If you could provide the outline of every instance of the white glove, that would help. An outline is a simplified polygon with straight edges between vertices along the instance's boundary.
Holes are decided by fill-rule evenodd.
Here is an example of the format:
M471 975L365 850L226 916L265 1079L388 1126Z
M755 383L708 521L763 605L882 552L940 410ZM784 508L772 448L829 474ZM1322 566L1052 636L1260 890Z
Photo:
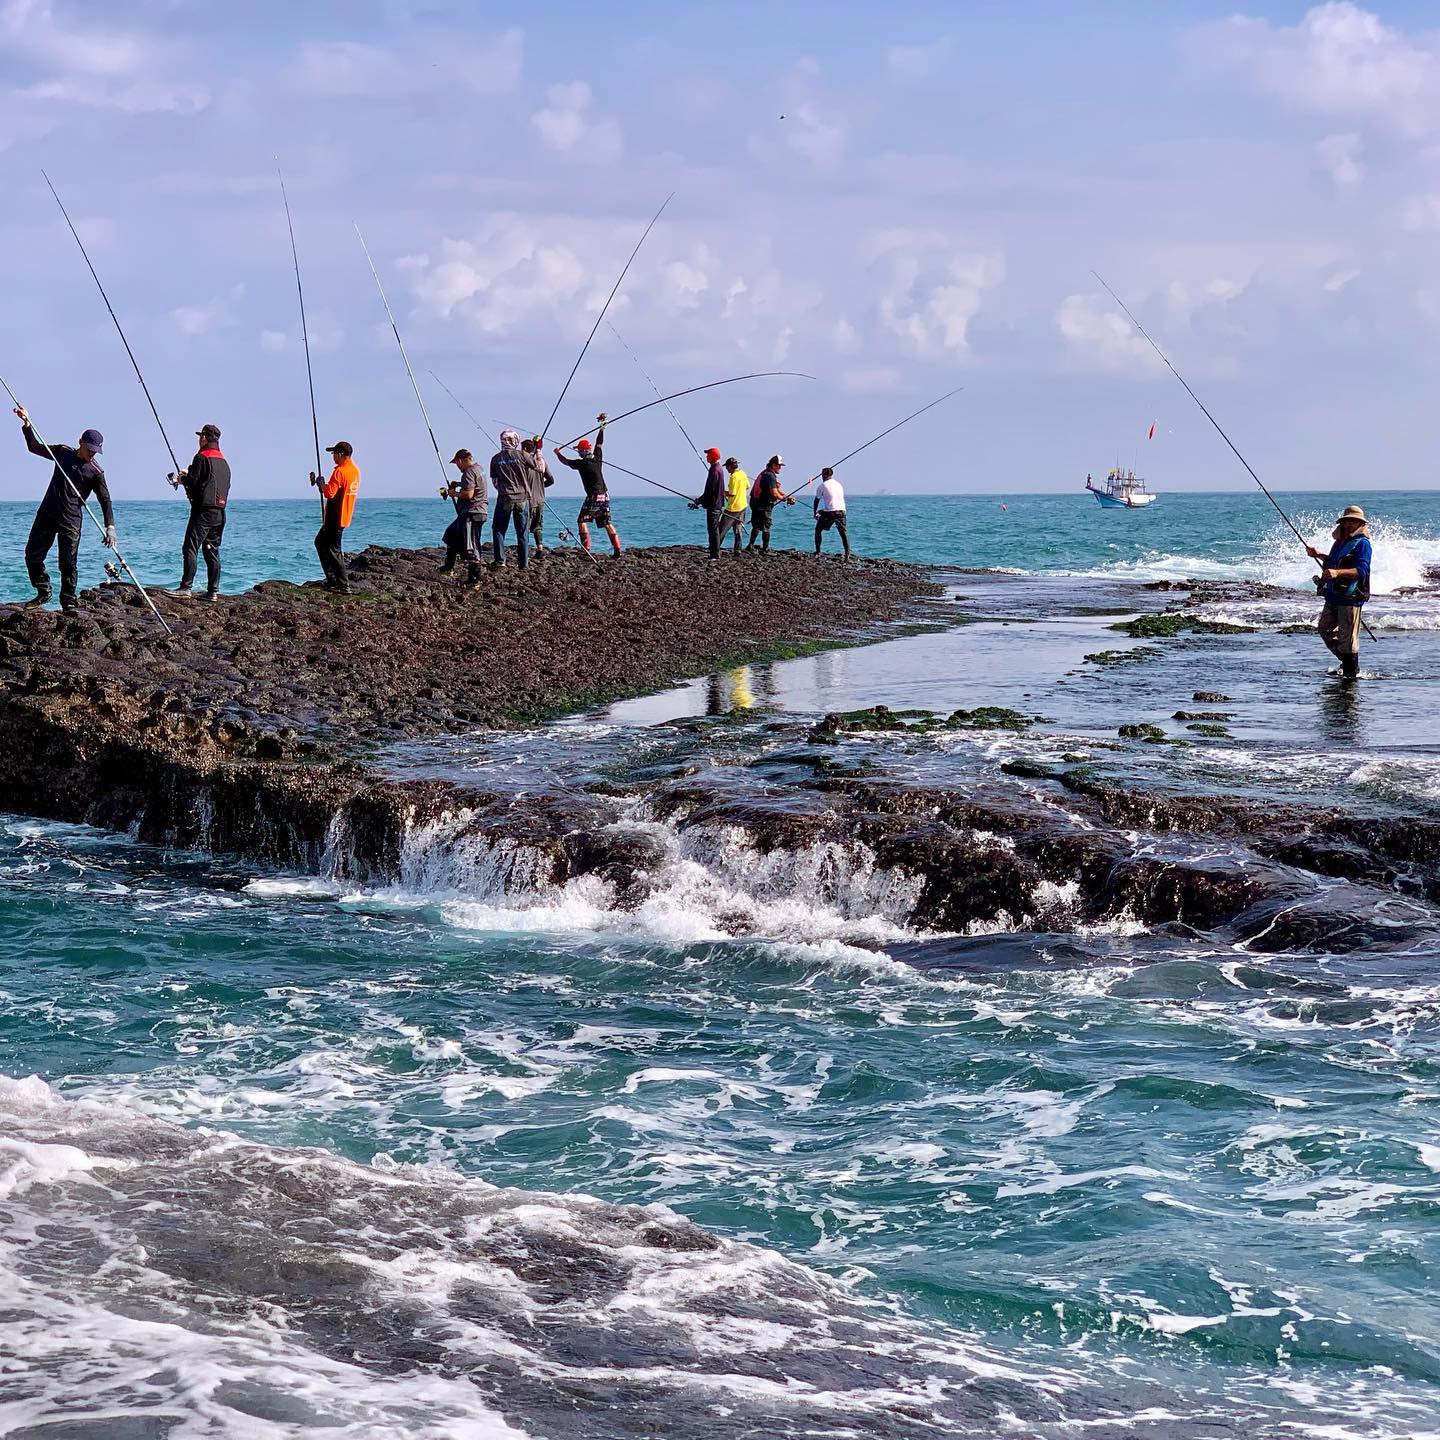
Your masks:
M109 549L114 550L117 548L117 541L116 530L113 525L109 525L105 529L103 544Z

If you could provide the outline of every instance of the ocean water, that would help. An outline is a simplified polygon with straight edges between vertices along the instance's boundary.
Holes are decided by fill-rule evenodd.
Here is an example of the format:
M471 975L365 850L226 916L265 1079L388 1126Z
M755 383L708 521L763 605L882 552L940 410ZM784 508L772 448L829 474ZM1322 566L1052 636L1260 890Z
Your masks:
M1104 511L1088 495L946 496L850 496L851 542L860 553L931 564L1143 580L1182 577L1243 579L1302 586L1311 566L1268 502L1257 492L1167 495L1143 512ZM246 588L266 578L294 579L321 575L313 548L319 507L312 501L245 501L243 493L233 502L224 543L227 588ZM1420 583L1426 564L1440 564L1440 497L1434 492L1368 492L1364 495L1377 541L1377 588L1392 590ZM131 502L116 499L122 550L145 584L177 584L187 506L176 500ZM346 542L352 553L371 543L402 546L438 545L454 510L441 499L371 500L363 496ZM704 543L704 518L668 496L617 496L613 509L623 542L634 545ZM34 506L0 502L0 596L22 598L29 594L22 553ZM1349 499L1332 493L1293 493L1280 498L1302 531L1324 549L1337 512ZM778 510L773 543L792 549L813 544L813 524L804 505ZM89 526L82 547L82 586L101 583L104 553ZM568 496L547 506L549 539L555 543L559 524L573 529L579 502Z
M1110 515L1082 497L855 499L860 548L1004 574L954 576L974 624L715 676L534 731L472 734L386 752L395 774L444 776L524 802L595 786L619 830L655 853L644 896L622 896L595 875L553 886L525 844L477 839L462 814L412 829L393 884L285 874L19 816L0 819L0 1434L21 1438L673 1436L1414 1437L1440 1433L1440 911L1425 898L1362 885L1313 898L1364 908L1377 940L1360 949L1261 952L1219 934L1159 932L1126 915L1087 921L1064 882L1038 886L1029 912L952 935L916 923L916 882L844 839L760 851L735 827L694 825L606 782L700 777L716 793L802 803L796 757L814 715L864 705L1008 705L1045 718L1021 734L851 735L829 755L868 773L957 791L1038 788L1000 766L1084 755L1099 774L1157 790L1438 818L1439 538L1425 495L1376 495L1377 589L1361 687L1338 687L1314 638L1285 630L1315 614L1305 574L1257 496L1166 497L1151 513ZM307 510L288 504L237 505L227 546L235 581L309 573ZM1222 580L1203 612L1261 627L1246 636L1188 636L1150 652L1108 627L1157 601L1146 582ZM1224 689L1232 723L1183 747L1119 741L1124 722L1163 724L1198 689ZM446 518L438 502L376 502L363 509L354 545L430 540ZM121 512L137 568L159 568L184 512L139 504ZM623 499L617 519L637 544L693 535L695 517L669 502ZM1288 497L1319 538L1335 497ZM1152 856L1187 853L1185 836L1136 835ZM1209 858L1243 868L1258 862L1237 838ZM29 513L0 509L0 536L22 533ZM1100 649L1135 652L1134 664L1086 663Z

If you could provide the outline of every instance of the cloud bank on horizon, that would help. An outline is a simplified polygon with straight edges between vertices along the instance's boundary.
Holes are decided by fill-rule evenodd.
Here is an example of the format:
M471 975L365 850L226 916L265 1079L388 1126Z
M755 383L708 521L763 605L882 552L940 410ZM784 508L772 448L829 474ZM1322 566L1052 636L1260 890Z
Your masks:
M907 0L859 16L817 3L626 9L542 2L508 14L456 0L257 0L241 8L209 0L0 0L0 156L6 191L0 368L55 439L99 425L118 494L163 499L167 459L108 318L38 174L49 169L107 285L173 436L221 423L243 495L305 495L309 418L275 156L285 167L307 286L322 431L354 440L372 494L427 494L434 460L351 223L362 224L419 373L433 368L491 428L543 420L635 239L665 193L676 192L609 315L648 373L669 390L757 368L805 370L818 378L732 386L689 401L680 416L701 442L758 459L777 449L813 469L958 382L966 391L847 476L853 491L1070 489L1117 458L1140 463L1160 489L1248 484L1089 271L1124 294L1273 486L1431 485L1437 452L1429 422L1440 332L1440 35L1422 5L1219 6L971 7ZM556 423L566 433L651 396L642 370L603 326ZM612 436L617 460L668 482L694 479L695 457L660 408ZM0 500L33 496L42 479L17 444L0 448ZM438 390L430 405L444 447L475 440L471 424Z

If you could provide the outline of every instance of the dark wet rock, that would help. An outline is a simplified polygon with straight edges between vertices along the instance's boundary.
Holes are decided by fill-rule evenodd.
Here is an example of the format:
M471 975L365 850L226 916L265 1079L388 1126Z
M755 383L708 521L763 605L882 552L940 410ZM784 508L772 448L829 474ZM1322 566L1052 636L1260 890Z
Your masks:
M1225 738L1230 737L1231 733L1225 725L1211 722L1195 722L1187 725L1187 730L1200 735L1212 738Z
M948 714L919 710L892 711L883 704L855 711L829 714L810 731L810 740L825 744L841 734L860 732L902 732L920 734L950 730L1022 730L1039 721L1040 717L1029 716L1008 707L984 706L971 710L958 709Z
M1172 718L1178 721L1193 722L1222 723L1233 719L1233 712L1206 711L1193 711L1179 710L1174 713Z
M1192 696L1192 700L1197 703L1214 704L1233 703L1230 697L1220 692L1214 691L1195 691Z
M1087 654L1083 661L1100 666L1114 666L1140 662L1154 658L1162 654L1158 648L1151 646L1140 646L1125 650L1106 650Z
M1214 635L1230 635L1254 633L1254 627L1205 619L1172 611L1147 615L1115 624L1109 628L1136 638L1171 638L1183 633Z

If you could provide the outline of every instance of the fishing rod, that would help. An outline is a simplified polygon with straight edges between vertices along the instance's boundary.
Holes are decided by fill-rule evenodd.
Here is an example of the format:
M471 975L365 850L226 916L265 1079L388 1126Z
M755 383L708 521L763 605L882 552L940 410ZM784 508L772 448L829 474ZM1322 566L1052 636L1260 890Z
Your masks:
M355 230L370 267L388 317L432 444L433 449L444 480L448 486L450 475L442 456L436 437L395 320L378 273L357 222Z
M613 324L607 321L607 325L611 332L635 362L641 373L651 387L658 399L665 407L698 459L703 459L700 450L669 404L667 399L662 396L658 386L646 371L638 356L625 341Z
M57 204L95 282L128 356L160 432L174 467L174 473L178 475L182 469L137 361L103 285L79 235L67 211L47 173L42 169L41 174Z
M480 431L485 437L489 443L500 449L499 442L473 414L458 397L433 370L427 371L436 382Z
M286 216L295 274L308 383L317 476L322 475L324 469L319 442L318 422L308 330L296 239L282 171L277 161L277 174ZM326 500L321 495L320 504L323 518Z
M674 196L673 191L662 204L636 244L610 293L587 338L546 423L545 429L539 433L543 436L548 432L601 322L604 318L629 269L645 240Z
M961 392L964 387L958 387L919 409L839 459L827 468L833 470L871 446L893 433L906 424ZM788 495L793 498L822 477L817 473Z
M693 503L693 497L685 495L671 487L655 481L639 473L611 461L606 461L606 465L619 470L623 473L667 492L689 502Z
M777 371L773 372L753 372L687 388L636 407L607 419L606 426L612 426L619 421L671 400L709 389L758 378L770 378L783 377L816 380L815 376L802 372ZM597 424L556 448L566 448L595 433L600 428Z
M82 508L99 530L103 540L108 534L106 527L90 506L88 499L82 494L60 462L49 444L41 436L26 412L26 421L35 437L42 445L71 492L80 503ZM172 636L173 630L158 609L118 547L112 544L108 546L166 633ZM24 410L14 392L4 378L0 376L0 384L17 410Z
M1092 275L1118 305L1143 339L1147 342L1181 385L1266 497L1309 555L1310 545L1246 459L1153 337L1148 333L1135 315L1098 272L1091 270ZM1378 643L1378 638L1361 615L1360 622L1373 642Z

